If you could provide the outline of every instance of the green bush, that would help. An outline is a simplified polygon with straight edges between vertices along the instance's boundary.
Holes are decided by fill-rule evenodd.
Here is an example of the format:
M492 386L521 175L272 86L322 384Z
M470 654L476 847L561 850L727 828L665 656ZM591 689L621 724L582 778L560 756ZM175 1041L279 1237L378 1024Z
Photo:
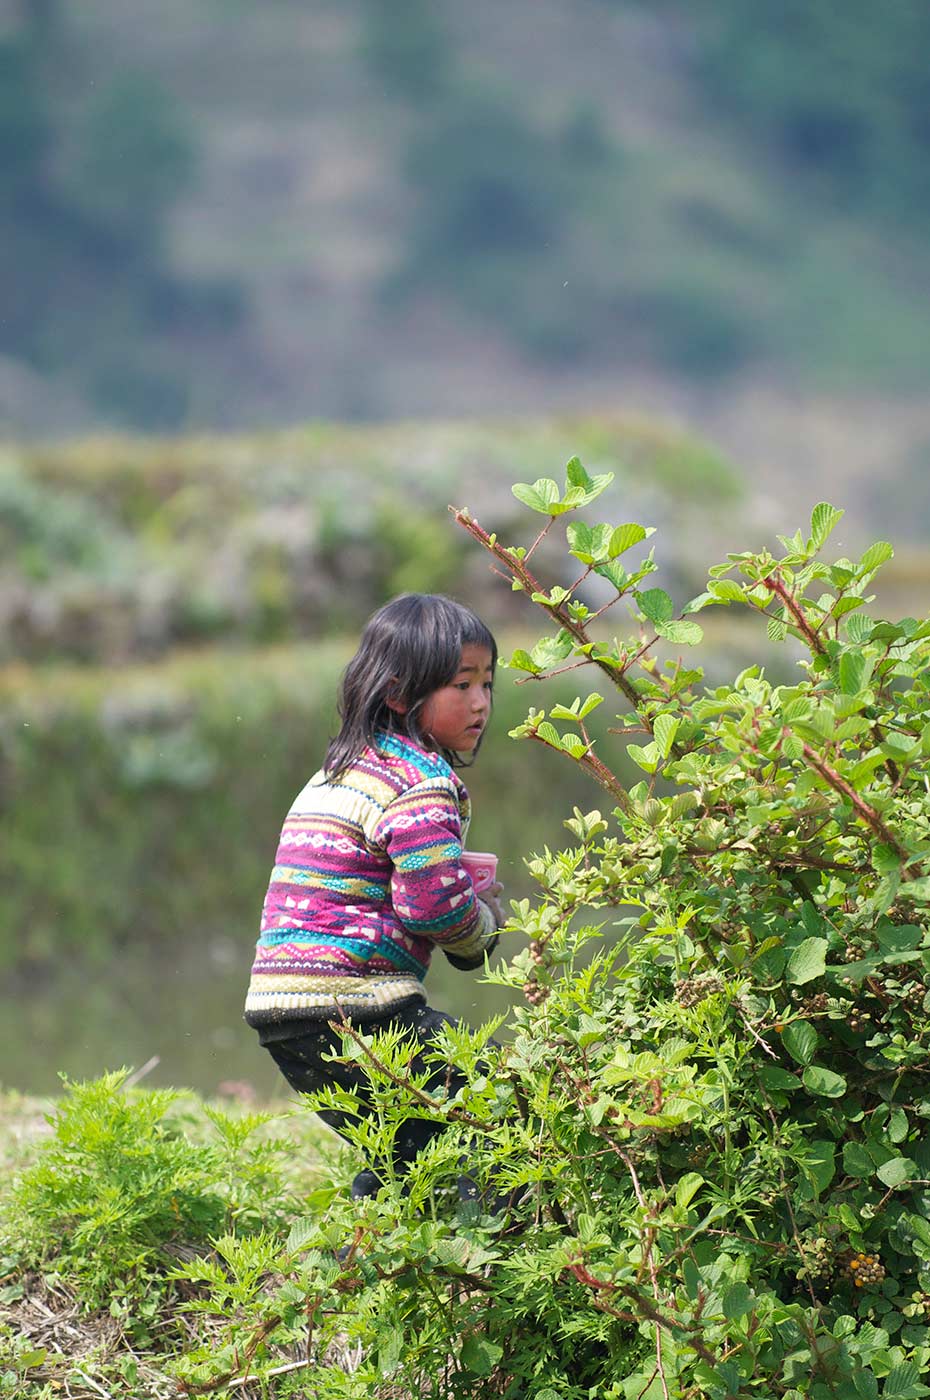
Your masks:
M22 1266L52 1272L79 1295L83 1310L105 1307L128 1318L138 1332L152 1322L178 1257L171 1247L206 1245L215 1235L255 1233L282 1223L284 1144L255 1134L269 1119L261 1114L233 1116L209 1108L206 1113L214 1131L210 1142L192 1139L192 1111L175 1090L132 1091L128 1069L84 1083L65 1083L65 1093L48 1119L53 1130L13 1187L3 1227L6 1245Z
M401 1184L390 1174L377 1199L353 1204L336 1189L271 1255L283 1281L270 1302L277 1328L241 1321L216 1283L196 1263L183 1271L263 1376L301 1328L317 1394L327 1398L403 1394L560 1400L723 1400L737 1396L857 1400L920 1398L930 1361L929 933L930 620L878 621L867 612L871 580L892 549L880 541L858 558L822 562L819 555L841 512L818 504L808 534L782 540L782 553L733 553L683 611L652 580L644 526L571 520L565 532L577 579L568 588L543 581L536 544L510 547L461 511L458 520L548 618L548 634L510 659L515 669L542 676L578 662L621 699L621 747L643 777L628 787L606 745L587 729L601 694L535 711L513 732L597 781L605 810L574 811L565 849L543 851L529 863L540 894L516 903L503 939L528 940L491 979L524 991L510 1046L495 1049L490 1026L449 1030L437 1058L464 1067L468 1085L452 1096L409 1074L404 1045L347 1031L343 1051L365 1065L379 1113L353 1130L359 1156L388 1162L395 1125L411 1113L446 1125ZM791 682L775 685L756 665L711 690L680 653L703 638L696 615L712 606L748 608L799 663ZM608 484L572 460L564 488L546 479L514 488L549 536L560 517L592 503ZM614 637L583 597L593 575L634 608L633 634ZM222 1365L202 1350L179 1365L185 1381L220 1384ZM354 1370L328 1350L338 1335L360 1348ZM464 1165L481 1194L461 1203L454 1184ZM316 1102L353 1111L353 1097L327 1090ZM620 921L621 947L603 940Z

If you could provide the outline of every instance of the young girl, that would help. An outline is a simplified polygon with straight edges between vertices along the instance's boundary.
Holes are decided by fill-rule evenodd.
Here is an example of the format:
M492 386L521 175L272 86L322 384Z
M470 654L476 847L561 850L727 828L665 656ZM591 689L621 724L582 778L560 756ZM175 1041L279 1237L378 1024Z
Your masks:
M422 1055L448 1016L428 1007L422 984L435 946L460 970L478 969L495 946L501 919L498 884L479 899L460 859L470 817L468 791L452 768L463 755L476 755L489 718L497 648L492 634L471 610L441 595L407 594L390 601L371 618L343 678L340 701L341 729L329 746L324 765L299 794L285 822L268 891L244 1014L292 1087L304 1093L332 1084L356 1090L364 1101L367 1081L355 1063L336 1064L327 1058L342 1051L338 1023L348 1020L363 1033L390 1027L403 1029L412 1040L411 1067L456 1090L463 1078L452 1066L426 1065ZM441 1125L411 1118L397 1131L394 1164L400 1172ZM380 1183L376 1172L367 1169L353 1183L354 1197L375 1193ZM320 1116L339 1132L351 1121L347 1114L326 1109Z

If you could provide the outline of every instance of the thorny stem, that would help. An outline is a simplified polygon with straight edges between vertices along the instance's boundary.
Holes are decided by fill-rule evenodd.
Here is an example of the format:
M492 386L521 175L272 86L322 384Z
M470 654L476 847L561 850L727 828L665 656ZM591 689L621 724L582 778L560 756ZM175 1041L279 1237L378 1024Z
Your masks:
M581 1261L569 1266L572 1274L584 1285L599 1293L615 1293L627 1298L639 1309L639 1316L616 1309L601 1298L596 1299L595 1307L621 1320L638 1322L643 1317L668 1331L683 1334L686 1342L708 1365L716 1366L718 1358L691 1332L686 1324L662 1314L650 1300L632 1286L599 1279L591 1274Z
M645 1230L644 1245L644 1256L648 1269L654 1297L657 1307L660 1301L660 1296L657 1272L653 1251L655 1240L655 1229L653 1224ZM646 1218L652 1215L644 1196L633 1162L629 1154L622 1151L618 1154L626 1164L637 1200ZM656 1357L657 1369L663 1392L664 1400L670 1400L661 1352L661 1326L656 1322L655 1336L656 1340Z
M577 760L580 766L587 770L597 783L612 795L625 812L630 812L630 800L626 789L607 766L590 750ZM531 730L529 737L548 747L553 747Z
M196 1383L180 1380L178 1386L180 1393L188 1395L204 1395L228 1386L236 1374L244 1365L245 1375L244 1379L248 1377L253 1359L260 1344L279 1326L283 1319L282 1315L275 1314L263 1320L251 1336L245 1350L244 1363L240 1363L237 1354L236 1364L233 1368L205 1383Z
M327 1022L333 1029L347 1035L358 1045L366 1059L397 1086L405 1089L422 1104L439 1114L464 1123L479 1130L487 1135L491 1135L491 1131L486 1124L454 1105L449 1106L433 1098L411 1081L410 1077L396 1074L378 1058L366 1043L362 1035L346 1020L334 1020Z
M761 580L763 585L777 596L791 615L795 624L801 632L811 650L820 655L826 655L826 647L817 633L811 626L803 611L793 594L790 593L776 572Z
M889 845L903 861L907 858L907 852L898 839L883 821L878 812L859 795L850 783L808 745L803 743L803 755L809 765L814 768L828 785L848 800L857 814L885 844Z

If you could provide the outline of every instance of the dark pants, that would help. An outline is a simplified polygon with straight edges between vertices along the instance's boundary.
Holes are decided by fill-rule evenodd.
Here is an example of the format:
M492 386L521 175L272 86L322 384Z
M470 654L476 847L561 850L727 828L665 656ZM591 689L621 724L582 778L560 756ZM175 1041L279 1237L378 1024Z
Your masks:
M291 1087L302 1093L314 1092L328 1086L338 1086L357 1093L361 1113L371 1109L369 1081L359 1061L340 1063L323 1057L341 1054L342 1042L339 1031L325 1022L305 1022L286 1038L264 1040L265 1045ZM465 1083L465 1076L450 1064L426 1063L425 1053L434 1047L435 1037L444 1024L457 1024L452 1017L421 1004L378 1018L351 1023L365 1036L382 1029L403 1029L412 1043L409 1064L411 1071L428 1073L427 1089L444 1088L451 1096ZM401 1176L419 1151L443 1128L443 1124L412 1117L402 1122L396 1130L393 1153L393 1169ZM369 1168L356 1175L352 1189L353 1199L376 1194L382 1181L378 1171ZM355 1120L354 1115L338 1110L319 1110L319 1116L341 1136L346 1136L345 1129ZM473 1194L463 1183L464 1194Z

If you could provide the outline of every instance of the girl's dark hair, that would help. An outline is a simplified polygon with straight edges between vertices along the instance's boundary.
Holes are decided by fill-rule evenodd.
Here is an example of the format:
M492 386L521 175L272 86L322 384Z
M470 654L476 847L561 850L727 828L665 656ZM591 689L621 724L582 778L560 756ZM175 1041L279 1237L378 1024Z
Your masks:
M488 628L470 609L440 594L403 594L390 601L371 617L364 630L358 650L343 675L339 698L340 732L330 741L323 768L330 779L338 776L369 746L376 746L376 732L392 732L423 742L417 719L424 702L437 690L451 683L460 669L462 647L470 644L489 649L493 672L497 659L497 643ZM388 699L403 703L406 711L401 715L389 707ZM457 765L461 762L454 753L441 750L446 760Z

